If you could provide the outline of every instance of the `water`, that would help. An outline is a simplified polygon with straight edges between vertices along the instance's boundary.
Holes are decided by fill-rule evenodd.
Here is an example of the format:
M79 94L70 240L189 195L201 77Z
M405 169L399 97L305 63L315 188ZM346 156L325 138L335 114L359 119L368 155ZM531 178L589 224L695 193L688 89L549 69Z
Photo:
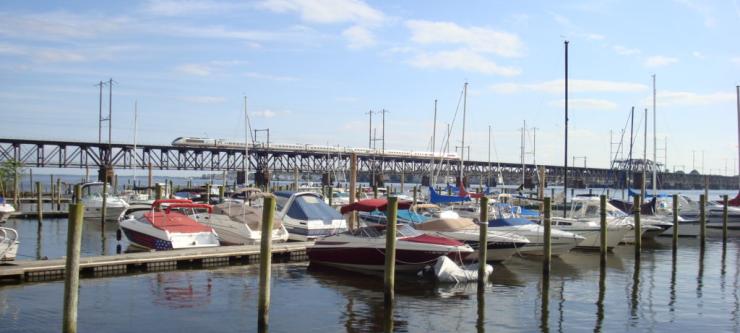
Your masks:
M697 239L680 239L678 255L674 261L669 238L646 241L640 261L636 263L632 246L618 246L609 258L602 275L597 252L576 251L553 260L550 278L542 278L540 260L515 258L496 266L490 282L479 300L476 284L440 285L411 276L399 276L396 283L396 300L393 310L383 305L383 277L310 267L307 263L274 264L269 328L274 332L352 332L383 331L390 309L395 331L423 332L478 331L512 332L647 331L653 332L686 331L740 332L738 278L740 271L740 238L734 233L726 247L715 237L709 239L702 253ZM256 331L258 284L257 266L232 266L210 269L162 272L81 280L78 327L81 332L180 331ZM63 281L0 286L0 332L42 332L57 331L61 328ZM40 232L36 220L9 220L9 226L19 229L21 237L20 259L42 256L57 258L63 255L66 236L66 220L43 220ZM98 222L84 224L82 255L115 254L115 223L107 223L104 231Z

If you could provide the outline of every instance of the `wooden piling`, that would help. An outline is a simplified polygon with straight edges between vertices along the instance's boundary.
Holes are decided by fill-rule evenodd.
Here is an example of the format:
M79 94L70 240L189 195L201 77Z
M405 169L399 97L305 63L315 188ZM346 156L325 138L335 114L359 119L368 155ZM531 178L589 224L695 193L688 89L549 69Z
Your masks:
M119 182L118 175L116 174L113 179L112 194L114 194L118 193L118 188Z
M219 188L219 203L224 202L225 194L225 184L220 187Z
M103 188L102 202L101 211L101 223L104 223L107 211L107 205L108 185L108 176L104 177Z
M20 210L19 201L19 187L20 181L18 173L18 169L17 167L14 171L13 186L14 189L13 200L14 207Z
M706 198L704 194L703 194L701 195L700 196L700 228L700 244L702 248L704 247L706 238Z
M351 153L350 158L350 173L349 196L349 203L352 204L356 201L357 197L356 187L357 187L357 153ZM354 212L349 216L348 226L350 230L354 230L355 220L356 213Z
M37 181L35 184L36 186L37 206L38 221L41 222L43 218L42 203L43 205L42 196L42 190L41 183Z
M600 195L600 259L602 264L606 262L606 258L608 249L607 244L607 222L606 199L606 195Z
M147 188L147 195L150 199L152 194L151 192L153 180L152 165L150 161L147 165L148 169L148 175L147 179L148 183ZM157 199L161 199L161 196L160 198Z
M65 270L65 275L63 309L63 332L68 333L72 333L77 332L77 316L79 293L79 278L80 254L84 208L83 203L69 204L68 231Z
M413 189L413 204L415 205L417 201L417 186L414 186Z
M210 182L209 184L208 182L206 185L206 193L205 202L206 204L210 204L211 186Z
M487 254L488 218L488 197L482 196L480 202L480 212L479 235L479 248L478 250L479 254L478 283L479 290L485 287L486 277Z
M74 188L74 192L73 203L79 203L81 202L82 192L82 186L81 184L77 184Z
M722 239L724 245L725 243L725 246L727 242L728 228L728 195L723 195L723 206L722 231Z
M57 192L56 196L57 202L56 200L57 210L60 211L61 211L61 202L62 190L62 186L61 179L59 178L57 178L57 187L56 185Z
M375 184L372 188L373 192L373 196L374 198L378 198L378 188Z
M261 332L266 332L269 325L270 289L272 253L271 251L272 239L271 241L275 206L275 198L272 196L265 196L263 204L261 232L260 253L260 266L258 308L258 330Z
M333 204L333 188L332 186L328 186L328 191L327 195L328 199L328 202L330 206Z
M678 194L674 194L672 197L672 211L673 219L672 242L672 250L675 255L677 248L678 236L679 232L678 209Z
M641 222L640 218L641 210L640 211L641 205L641 195L635 195L633 203L634 225L634 233L635 237L634 241L635 255L639 256L641 249Z
M396 233L397 211L398 206L397 197L388 197L386 212L387 223L386 228L385 268L384 275L384 301L387 306L392 305L394 297L395 275L396 242Z
M29 169L29 182L31 194L32 196L34 195L33 190L34 192L34 184L35 184L33 180L33 169Z
M544 229L543 242L543 274L549 275L551 264L551 198L547 197L544 200L544 214L543 225Z
M156 185L155 183L155 198L156 200L160 200L163 199L163 192L162 185L157 183Z

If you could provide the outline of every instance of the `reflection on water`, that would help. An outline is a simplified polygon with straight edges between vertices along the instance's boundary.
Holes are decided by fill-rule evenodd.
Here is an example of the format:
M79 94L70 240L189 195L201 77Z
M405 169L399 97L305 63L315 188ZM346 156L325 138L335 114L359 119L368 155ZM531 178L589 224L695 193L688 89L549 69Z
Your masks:
M541 260L515 257L505 263L496 265L489 284L480 291L475 283L455 285L434 283L411 275L398 275L396 282L395 301L392 308L384 305L382 274L366 275L310 266L306 263L273 264L270 330L274 332L375 332L391 330L398 332L494 332L651 331L656 332L693 331L738 331L738 285L740 256L736 237L726 247L710 237L703 254L697 239L680 239L678 252L674 257L669 238L645 243L639 260L635 260L633 246L618 246L608 257L605 265L601 265L599 252L578 251L553 259L551 273L543 277ZM117 277L80 280L79 331L99 331L102 326L111 332L131 332L133 323L147 331L255 331L257 324L258 266L235 266L210 269L151 273ZM62 282L0 286L0 330L4 332L39 332L58 331L61 315ZM66 234L66 224L45 219L42 228L33 220L28 223L17 223L30 240L22 250L32 258L37 254L60 257L65 253L56 233ZM88 255L98 254L103 250L112 252L117 244L114 225L96 223L85 223L83 243Z

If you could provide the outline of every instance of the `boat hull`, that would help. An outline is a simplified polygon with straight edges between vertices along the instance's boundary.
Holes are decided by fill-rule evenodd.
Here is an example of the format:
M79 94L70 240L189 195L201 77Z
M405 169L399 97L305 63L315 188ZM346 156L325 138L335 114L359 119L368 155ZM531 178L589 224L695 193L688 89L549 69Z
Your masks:
M120 227L128 240L134 245L148 249L159 250L167 250L185 248L214 247L220 245L215 233L211 232L173 233L158 229L136 220L128 220L120 222Z
M117 221L121 215L126 209L126 206L115 206L113 207L106 207L106 214L105 221ZM102 211L102 207L89 206L85 206L84 219L101 219Z
M357 248L317 246L307 248L307 254L311 263L313 263L335 267L359 270L382 271L385 269L385 250L378 248ZM433 264L439 257L448 255L449 251L422 251L416 250L396 249L396 271L417 271L428 265ZM450 256L454 258L457 253L450 253Z

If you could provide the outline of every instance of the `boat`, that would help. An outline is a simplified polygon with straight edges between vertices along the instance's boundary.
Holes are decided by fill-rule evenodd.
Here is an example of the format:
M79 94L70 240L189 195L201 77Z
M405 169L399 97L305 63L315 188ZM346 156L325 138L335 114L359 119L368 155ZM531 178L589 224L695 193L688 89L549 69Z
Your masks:
M15 229L4 227L0 227L0 262L12 261L15 260L19 244L17 231Z
M103 196L103 182L90 182L82 185L81 194L82 192L82 202L85 208L84 218L89 219L100 219L102 214ZM105 220L116 221L129 205L126 201L112 193L110 185L105 185L108 189L105 200L106 206L106 213Z
M692 221L696 221L696 229L698 234L700 215L699 203L684 195L678 195L680 216ZM715 202L707 201L705 206L706 228L721 229L723 224L724 205L719 204ZM740 208L731 206L728 205L728 229L733 230L740 230ZM682 230L679 226L679 232Z
M336 234L327 236L317 239L313 245L307 247L307 254L311 264L330 266L349 270L370 271L381 271L385 270L386 225L378 224L362 226ZM471 247L455 240L423 234L406 224L398 224L396 231L396 270L400 272L416 272L428 265L433 265L440 256L448 256L460 262L474 252ZM342 213L347 214L353 211L387 210L387 199L365 199L342 207ZM410 203L399 203L399 207L408 207Z
M6 222L9 218L15 211L15 209L12 204L7 203L4 197L0 195L0 223Z
M519 251L525 255L544 255L544 227L526 218L521 217L519 213L520 207L505 203L495 203L493 207L493 218L489 219L488 226L494 230L517 234L526 238L530 241L528 245ZM551 255L558 256L567 253L586 239L584 237L574 233L557 229L551 229Z
M476 252L468 256L465 260L477 260L479 255L478 252L480 236L480 226L471 219L467 218L437 218L422 223L414 224L414 228L429 235L450 238L464 243L471 246ZM487 234L487 252L486 261L499 262L504 261L528 246L530 242L527 238L511 232L504 232L492 229L488 229Z
M262 208L250 206L249 203L239 200L228 200L223 203L219 204L213 206L213 214L195 214L190 216L200 223L213 228L217 232L221 245L251 245L260 244L262 235ZM273 217L272 242L276 243L288 241L289 233L283 225L280 219ZM237 194L251 190L247 188L234 193ZM255 200L258 195L251 195L249 201Z
M320 194L312 192L303 192L279 191L274 193L276 200L276 215L281 221L289 233L289 240L305 241L312 240L321 237L339 233L346 230L346 222L340 213L324 202Z
M555 217L551 217L551 225L553 228L573 233L585 238L576 247L589 249L600 248L601 241L600 232L601 228L600 223L590 220L581 220L569 218ZM612 249L618 245L628 234L633 233L634 227L632 224L607 224L607 237L606 244L608 249Z
M600 201L598 197L594 196L577 196L572 199L571 209L567 217L581 221L594 221L596 225L600 225ZM641 218L641 238L654 238L664 231L672 227L672 222L657 219ZM630 216L608 202L606 203L607 217L607 225L625 225L632 230L634 230L634 218ZM627 233L622 241L626 243L634 243L634 233Z
M205 204L197 204L189 200L179 199L164 199L155 201L151 206L127 211L127 215L119 221L119 226L125 236L132 244L143 248L157 250L167 250L185 248L191 248L212 247L220 245L217 234L211 227L202 225L179 210L206 209L212 212L212 206Z

